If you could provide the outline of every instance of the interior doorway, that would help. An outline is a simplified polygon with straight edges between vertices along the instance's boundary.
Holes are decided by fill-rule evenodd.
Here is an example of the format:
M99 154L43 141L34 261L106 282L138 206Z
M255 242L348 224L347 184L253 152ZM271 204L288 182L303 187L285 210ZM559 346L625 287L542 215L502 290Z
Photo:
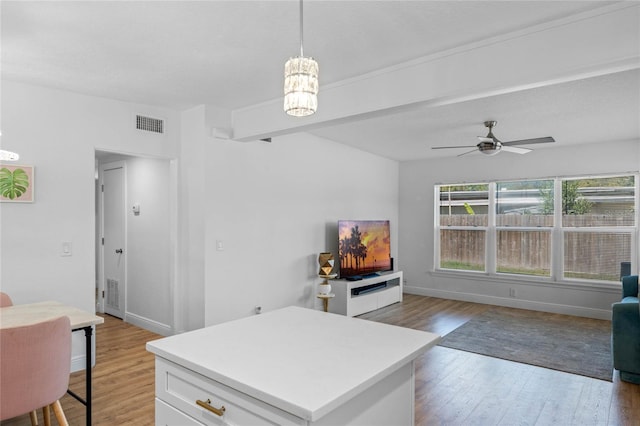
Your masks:
M163 335L171 335L175 327L175 288L177 269L177 248L175 243L177 231L177 177L175 160L136 156L96 150L96 310L120 318L125 321Z

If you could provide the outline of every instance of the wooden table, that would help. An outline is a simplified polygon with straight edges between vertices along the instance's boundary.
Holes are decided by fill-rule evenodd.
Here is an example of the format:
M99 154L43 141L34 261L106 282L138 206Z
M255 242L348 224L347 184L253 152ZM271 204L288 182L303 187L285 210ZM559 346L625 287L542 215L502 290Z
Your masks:
M268 419L274 424L321 424L414 425L414 359L439 341L439 335L298 307L289 307L165 338L147 343L147 349L156 355L156 424L207 425L225 423L237 425L263 423Z
M0 308L0 328L8 328L33 324L63 316L69 317L72 330L73 332L83 330L85 335L86 357L86 368L85 372L86 386L86 394L85 400L70 390L67 392L73 397L86 406L86 424L91 426L92 400L91 374L92 360L92 344L93 326L104 322L103 318L77 308L64 305L58 302L50 301L37 303L16 305Z

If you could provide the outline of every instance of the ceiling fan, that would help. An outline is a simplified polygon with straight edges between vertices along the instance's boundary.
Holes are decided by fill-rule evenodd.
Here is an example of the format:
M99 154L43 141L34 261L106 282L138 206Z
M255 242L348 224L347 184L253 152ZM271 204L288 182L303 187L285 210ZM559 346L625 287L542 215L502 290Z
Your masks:
M544 137L511 141L506 142L502 142L495 137L492 132L493 127L497 126L497 121L485 121L484 124L489 130L489 131L486 137L478 136L479 142L472 151L470 151L457 155L460 156L477 151L487 155L494 155L502 151L520 154L525 154L533 150L526 148L515 147L514 145L521 145L556 142L553 137ZM471 148L474 146L470 145L471 146L449 146L433 147L432 149L467 148Z

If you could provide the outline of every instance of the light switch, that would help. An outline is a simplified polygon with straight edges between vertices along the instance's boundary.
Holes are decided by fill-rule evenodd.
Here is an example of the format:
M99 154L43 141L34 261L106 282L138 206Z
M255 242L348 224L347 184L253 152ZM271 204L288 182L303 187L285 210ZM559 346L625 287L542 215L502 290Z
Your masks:
M70 242L62 242L61 253L60 255L63 256L72 256L72 243Z
M224 245L222 240L216 240L216 250L219 251L223 251L224 249Z

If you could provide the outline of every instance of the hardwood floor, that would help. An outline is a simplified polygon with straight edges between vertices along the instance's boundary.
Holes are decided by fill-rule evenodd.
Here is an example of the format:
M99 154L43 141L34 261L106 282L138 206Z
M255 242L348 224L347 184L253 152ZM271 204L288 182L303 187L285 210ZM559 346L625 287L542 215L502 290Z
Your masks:
M618 373L614 373L613 382L604 381L447 348L435 346L416 361L416 425L640 425L640 386L620 381ZM492 307L487 305L409 295L405 295L403 302L359 317L371 320L433 332L445 335L473 317ZM592 321L571 316L571 321Z
M155 379L154 356L145 350L146 341L154 340L163 337L129 324L108 315L103 315L105 323L96 327L96 365L93 370L93 425L100 426L132 425L141 426L154 425L154 407ZM70 426L85 426L85 407L68 395L66 395L60 400ZM71 373L70 388L83 398L85 394L85 378L84 371ZM1 425L31 425L28 415L5 422ZM43 426L42 412L38 410L39 424ZM52 425L57 425L56 419L52 416Z
M640 425L640 386L622 382L615 373L613 383L436 346L417 359L416 366L416 425ZM105 323L97 328L97 364L93 371L94 410L93 415L94 425L130 425L141 426L154 424L154 357L145 350L145 342L162 337L105 315ZM361 316L366 319L433 332L444 335L491 307L486 305L409 295L405 295L404 302ZM84 407L66 395L61 402L71 426L84 425ZM84 396L84 373L72 373L70 388ZM30 425L28 415L1 424L5 425ZM39 412L40 424L44 423Z

